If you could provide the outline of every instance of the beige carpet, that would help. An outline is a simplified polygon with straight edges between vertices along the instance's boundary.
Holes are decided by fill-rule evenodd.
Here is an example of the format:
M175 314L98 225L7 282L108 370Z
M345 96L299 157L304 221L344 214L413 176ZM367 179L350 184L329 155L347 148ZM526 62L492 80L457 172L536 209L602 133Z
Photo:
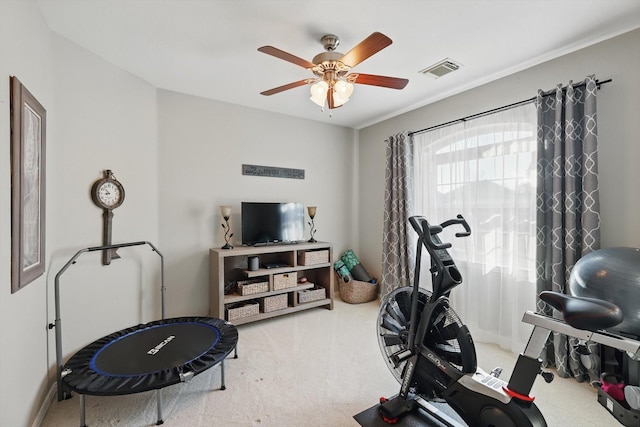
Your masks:
M239 327L238 359L228 358L225 363L226 391L219 390L221 368L215 367L188 382L163 389L165 427L239 426L280 427L284 426L345 427L359 425L352 417L377 403L380 396L390 396L398 392L399 386L384 363L376 339L376 321L378 302L352 305L337 300L333 311L319 308ZM619 424L597 401L596 390L572 380L558 378L549 385L539 378L533 388L537 404L546 418L549 426L603 426ZM86 421L89 426L151 426L156 424L156 402L155 391L134 395L111 397L86 396ZM48 427L79 426L79 398L75 394L72 399L61 402L53 400L42 425ZM508 379L516 356L495 346L476 343L480 367L488 371L499 365L505 369L501 378Z

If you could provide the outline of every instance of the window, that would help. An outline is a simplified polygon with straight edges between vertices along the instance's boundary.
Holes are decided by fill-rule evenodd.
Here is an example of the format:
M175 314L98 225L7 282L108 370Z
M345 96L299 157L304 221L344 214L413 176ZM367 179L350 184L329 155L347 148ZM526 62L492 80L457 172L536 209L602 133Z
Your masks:
M467 218L473 234L467 239L456 239L453 228L442 236L454 245L449 251L463 273L464 283L452 292L453 307L481 341L497 342L505 347L520 349L529 332L519 322L525 309L535 309L535 225L536 159L536 111L532 102L524 105L423 133L414 136L415 204L417 213L424 214L432 223L440 223L459 214Z

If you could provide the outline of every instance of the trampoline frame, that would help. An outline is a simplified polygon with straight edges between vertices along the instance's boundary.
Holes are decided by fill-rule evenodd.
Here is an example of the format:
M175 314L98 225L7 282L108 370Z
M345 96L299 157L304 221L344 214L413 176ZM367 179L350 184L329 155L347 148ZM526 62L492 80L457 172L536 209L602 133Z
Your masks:
M160 257L161 269L161 320L166 320L165 315L165 294L164 257L156 247L151 243L147 241L139 241L135 242L108 245L84 248L75 253L71 258L58 272L55 277L55 323L49 323L48 328L50 329L55 328L56 351L56 364L57 396L59 401L71 398L71 389L63 383L62 379L66 375L63 369L62 340L62 325L60 311L60 278L65 271L72 265L76 263L76 261L83 253L108 250L116 250L120 248L144 245L148 245ZM163 424L162 413L162 396L161 392L163 387L156 388L157 406L157 425ZM85 427L85 394L78 392L80 399L80 422L81 427ZM192 371L180 375L181 382L189 382L196 374ZM224 358L220 361L221 369L221 390L225 390L224 371ZM237 359L237 347L235 347L235 356Z
M64 389L62 381L63 372L62 371L63 364L62 347L62 325L60 311L60 278L65 271L72 265L76 263L76 261L83 253L90 252L108 250L116 250L120 248L144 245L149 245L153 251L159 255L161 262L161 319L165 320L165 294L164 271L164 257L154 245L147 241L138 241L133 242L84 248L76 252L62 268L58 272L55 277L54 287L55 297L55 323L48 325L49 329L55 328L56 354L56 364L57 372L56 376L58 401L64 400L71 397L71 391L67 394Z

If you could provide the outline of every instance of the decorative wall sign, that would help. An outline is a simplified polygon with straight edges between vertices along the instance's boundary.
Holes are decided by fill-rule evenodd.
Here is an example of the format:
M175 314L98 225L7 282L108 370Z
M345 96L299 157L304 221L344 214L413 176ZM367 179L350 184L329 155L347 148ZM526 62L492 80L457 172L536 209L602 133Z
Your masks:
M10 76L11 170L12 188L11 201L11 279L12 293L17 291L43 274L45 269L45 173L46 111L33 95L27 90L17 78Z
M296 179L305 179L305 169L296 169L276 167L242 164L242 174L245 175L267 177L289 178Z

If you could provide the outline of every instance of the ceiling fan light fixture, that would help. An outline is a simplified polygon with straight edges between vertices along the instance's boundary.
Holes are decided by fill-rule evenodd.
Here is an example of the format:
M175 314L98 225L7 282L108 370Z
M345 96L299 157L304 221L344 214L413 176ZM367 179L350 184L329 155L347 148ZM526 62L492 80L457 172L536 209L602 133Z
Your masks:
M347 81L343 80L338 80L334 85L334 106L337 107L341 106L347 102L348 102L350 98L353 93L354 88L353 84Z
M327 82L320 80L312 85L310 88L311 95L310 100L321 107L324 107L325 102L327 93L329 86Z
M337 95L334 95L333 104L334 108L340 107L350 100L347 98L342 98Z
M335 88L335 93L341 97L349 99L353 93L354 88L353 84L347 81L343 80L339 80L335 83L334 90Z
M302 67L314 74L314 78L301 80L261 92L262 95L268 96L311 83L310 92L310 100L323 109L327 103L330 110L340 106L349 101L353 93L355 83L367 85L397 89L403 89L409 81L406 79L368 74L354 73L349 74L351 69L392 43L391 39L379 32L375 32L344 54L334 51L340 42L336 35L327 34L321 40L325 51L315 56L312 62L306 60L271 46L263 46L257 49L259 51Z

